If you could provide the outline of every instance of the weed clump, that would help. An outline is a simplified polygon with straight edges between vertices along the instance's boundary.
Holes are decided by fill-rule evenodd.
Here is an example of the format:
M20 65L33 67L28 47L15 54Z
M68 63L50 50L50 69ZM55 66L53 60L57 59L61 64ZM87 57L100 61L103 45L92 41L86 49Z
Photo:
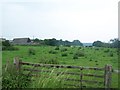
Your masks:
M30 83L31 78L28 76L23 75L23 74L22 70L18 72L14 66L15 65L13 65L9 63L8 64L7 63L5 67L3 67L2 72L2 87L3 89L14 88L28 88L28 87Z
M85 55L83 51L77 51L75 54L79 57L84 57Z
M33 48L29 48L28 50L28 54L31 55L35 55L35 50Z
M82 49L83 48L79 47L78 50Z
M113 57L113 52L110 52L109 55L111 57Z
M103 51L105 52L106 53L107 53L111 50L108 49Z
M52 54L57 54L57 52L53 50L50 50L49 53Z
M92 59L88 60L91 61L92 61Z
M59 46L58 45L55 49L55 50L59 50Z
M63 48L62 47L61 52L63 52L67 51L67 48Z
M53 58L48 59L46 58L41 58L39 63L46 64L59 64L59 61L57 59Z
M83 51L78 51L74 54L73 59L78 59L80 57L84 57L85 55Z
M73 54L73 52L68 53L71 54Z
M63 57L67 56L67 53L62 53L61 56Z
M100 50L98 49L100 48L95 48L96 51Z
M75 54L74 53L73 59L78 59L78 56Z

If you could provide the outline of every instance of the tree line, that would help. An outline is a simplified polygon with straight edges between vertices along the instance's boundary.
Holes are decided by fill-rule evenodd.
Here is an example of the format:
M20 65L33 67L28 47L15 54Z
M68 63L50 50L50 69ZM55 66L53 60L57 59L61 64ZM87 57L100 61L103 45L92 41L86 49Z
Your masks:
M63 41L62 39L58 40L54 39L56 38L48 39L41 40L37 38L33 40L32 39L33 43L36 43L38 45L42 45L57 46L61 46L59 45L68 46L83 46L83 42L82 44L79 40L74 40L71 42L67 40ZM114 39L112 39L108 42L110 43L106 43L98 40L99 41L94 41L92 45L93 46L97 47L101 47L116 48L120 48L120 41L116 38ZM7 50L11 49L15 49L17 48L13 48L13 44L12 46L10 42L8 41L10 40L5 40L7 41L2 41L2 50L6 50L7 48Z
M67 40L63 41L62 39L58 40L54 38L50 39L47 39L41 40L37 38L32 41L35 43L37 43L45 45L56 46L61 46L59 45L68 46L83 46L83 44L78 40L74 40L71 42Z
M119 39L115 38L114 39L110 39L109 43L107 43L97 40L99 41L94 41L93 44L93 46L99 47L103 47L116 48L120 48L120 43Z

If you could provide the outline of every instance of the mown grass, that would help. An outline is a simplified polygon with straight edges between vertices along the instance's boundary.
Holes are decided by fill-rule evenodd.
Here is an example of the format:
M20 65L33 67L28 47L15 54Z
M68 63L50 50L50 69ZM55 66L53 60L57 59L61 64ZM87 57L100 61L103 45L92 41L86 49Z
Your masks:
M13 58L15 57L19 57L22 61L27 62L38 63L55 64L70 65L79 66L96 67L103 67L107 64L108 64L112 65L113 69L118 69L118 58L117 49L113 48L99 48L93 47L95 48L89 47L67 47L61 46L57 47L49 46L15 46L20 49L16 51L2 51L2 64L4 65L6 64L6 60L10 60L10 62L13 62ZM40 78L36 80L41 82L33 82L34 87L52 87L62 87L62 83L58 83L59 80L55 79L55 81L54 80L54 78L58 78L59 77L53 77L53 79L48 79ZM118 87L118 76L117 74L113 74L112 77L112 87L114 88ZM55 85L56 86L53 85L47 86L50 82L55 82ZM74 57L75 56L78 58L74 59ZM85 72L89 72L91 71L87 71ZM41 80L43 79L44 81ZM45 81L48 80L50 81ZM74 77L76 77L75 75ZM42 82L44 83L41 83ZM48 83L45 83L46 82ZM35 84L36 83L38 84Z

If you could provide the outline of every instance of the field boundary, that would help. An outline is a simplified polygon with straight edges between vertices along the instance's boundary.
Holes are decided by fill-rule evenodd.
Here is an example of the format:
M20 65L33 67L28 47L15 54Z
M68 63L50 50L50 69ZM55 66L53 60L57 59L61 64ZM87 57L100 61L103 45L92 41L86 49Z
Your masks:
M34 76L36 76L30 73L35 72L51 72L48 70L38 70L34 68L37 67L42 67L57 68L65 68L72 69L70 68L74 69L78 69L82 71L83 70L93 70L102 71L105 73L102 75L88 74L79 73L79 74L78 73L70 72L66 72L60 73L62 72L56 72L56 74L68 74L75 75L79 75L80 77L80 80L68 78L64 80L69 81L74 81L79 82L81 83L80 87L82 84L82 82L95 83L102 83L104 86L104 88L111 88L111 84L112 72L112 66L110 65L104 65L106 66L102 68L94 67L88 67L78 66L64 65L49 64L30 63L28 62L22 62L24 61L17 59L19 58L14 58L14 64L16 68L18 71L21 70L21 66L25 65L29 66L33 66L33 68L31 69L25 69L25 68L22 70L26 71L30 71L29 74L29 75ZM103 78L104 81L102 82L95 80L83 80L83 76L95 77L99 78ZM69 84L68 84L70 86L74 86Z

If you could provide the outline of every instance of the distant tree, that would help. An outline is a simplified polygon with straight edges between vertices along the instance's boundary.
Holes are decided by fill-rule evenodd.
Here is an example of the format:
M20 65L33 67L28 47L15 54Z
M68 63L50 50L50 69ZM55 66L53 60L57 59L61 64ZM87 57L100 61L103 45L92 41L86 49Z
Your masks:
M41 41L37 38L32 41L36 42L40 42Z
M19 49L15 47L10 44L9 40L5 40L7 41L2 41L2 50L7 50L11 51L15 50L19 50Z
M99 47L103 47L103 42L99 41L94 41L93 44L93 46Z
M111 41L111 47L116 48L120 48L120 41L116 38L114 39L109 40Z
M54 38L50 39L45 39L44 41L46 45L54 46L59 45L57 43L59 42Z
M11 46L11 43L10 45L9 40L4 41L2 42L2 46L6 46L7 47Z
M116 48L120 48L120 41L116 38L114 39L110 39L110 42L109 40L110 43L104 43L100 41L95 41L93 44L93 46L102 47L109 47Z
M72 45L79 46L83 46L83 44L78 40L74 40L72 43Z

